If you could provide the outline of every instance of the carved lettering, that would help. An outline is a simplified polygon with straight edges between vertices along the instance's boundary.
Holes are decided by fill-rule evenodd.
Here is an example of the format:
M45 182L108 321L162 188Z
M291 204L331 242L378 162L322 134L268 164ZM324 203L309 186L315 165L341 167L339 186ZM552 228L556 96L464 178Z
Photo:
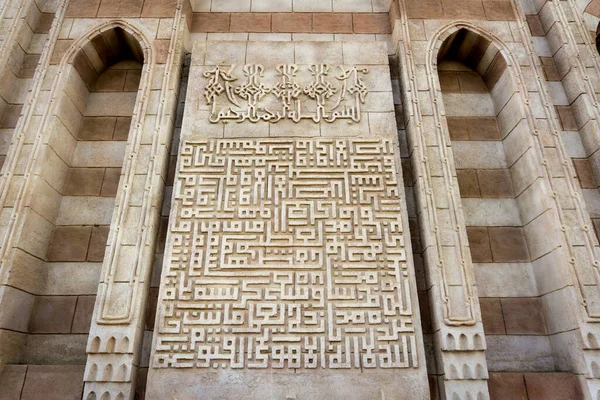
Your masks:
M409 270L406 257L402 220L402 209L392 142L387 140L314 139L309 140L213 140L184 142L180 157L162 286L153 368L408 368L417 366ZM281 84L275 89L291 109L299 90L289 79L295 69L284 67ZM248 86L243 90L258 100L264 91L255 79L260 70L248 69ZM314 88L324 98L323 90Z
M270 86L265 81L265 67L259 64L247 64L241 68L244 78L242 83L234 85L238 78L233 74L237 67L232 65L226 73L219 66L203 72L203 76L208 79L204 88L204 97L211 110L209 120L213 123L232 121L238 123L246 121L254 123L262 121L274 123L286 118L297 123L303 120L311 120L316 123L325 122L331 123L337 120L347 120L351 122L361 122L361 104L365 103L368 90L361 75L369 73L367 68L350 67L349 69L339 66L339 73L334 80L330 78L331 66L326 64L311 65L300 78L300 67L294 64L281 64L276 67L277 81ZM303 86L299 81L306 81Z

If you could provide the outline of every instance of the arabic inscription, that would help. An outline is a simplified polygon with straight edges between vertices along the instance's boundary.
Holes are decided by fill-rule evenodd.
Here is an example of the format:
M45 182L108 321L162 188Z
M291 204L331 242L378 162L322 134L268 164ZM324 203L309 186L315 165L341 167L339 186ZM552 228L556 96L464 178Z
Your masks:
M240 68L235 65L227 69L217 66L203 72L203 76L208 79L203 92L204 98L211 111L210 123L229 122L240 123L246 121L254 123L262 121L274 123L287 119L297 123L303 120L311 120L316 123L324 122L331 123L337 120L344 120L357 123L361 118L361 105L365 103L368 90L362 77L369 72L366 68L339 66L335 68L327 64L317 64L301 67L295 64L278 64L273 72L258 64L247 64ZM240 69L244 77L238 79Z
M247 140L185 140L180 153L165 267L153 361L153 368L244 369L397 369L418 367L412 295L393 145L392 141L375 139Z

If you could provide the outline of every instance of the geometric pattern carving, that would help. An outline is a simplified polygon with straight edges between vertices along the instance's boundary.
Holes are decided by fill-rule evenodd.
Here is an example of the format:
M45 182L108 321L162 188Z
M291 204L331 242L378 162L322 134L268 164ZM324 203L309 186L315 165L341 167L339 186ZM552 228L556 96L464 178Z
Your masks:
M153 368L417 368L416 342L413 325L413 311L401 213L402 208L392 141L379 139L223 140L185 141L181 151L171 215L169 242L163 274Z

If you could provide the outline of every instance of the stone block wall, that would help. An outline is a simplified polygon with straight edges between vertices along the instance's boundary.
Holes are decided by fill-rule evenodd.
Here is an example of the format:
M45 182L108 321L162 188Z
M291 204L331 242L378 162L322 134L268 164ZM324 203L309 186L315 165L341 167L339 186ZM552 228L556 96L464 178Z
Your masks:
M425 353L420 363L430 376L431 398L535 399L600 398L598 233L600 229L599 126L600 59L595 45L600 11L598 1L578 0L317 0L144 0L8 0L0 5L0 237L0 372L1 399L70 398L143 398L146 388L164 259L181 129L192 139L249 139L394 137L406 194L406 207ZM369 90L359 123L267 122L213 123L206 99L207 69L236 63L236 85L244 80L244 64L267 65L266 79L274 79L276 64L295 63L304 74L313 63L370 69L363 79ZM191 54L189 84L183 66L185 53ZM113 58L123 48L129 49L125 60Z
M491 400L509 398L523 400L555 400L569 398L577 399L585 396L578 381L572 374L564 373L544 373L546 374L534 373L519 374L511 373L500 373L496 374L491 374L488 382L489 386L490 396Z
M438 68L452 147L471 254L477 280L482 314L482 320L488 346L486 356L490 371L525 370L554 370L550 344L547 338L542 304L538 298L528 245L517 203L514 198L521 192L515 193L511 176L511 168L518 159L505 151L504 140L508 135L501 133L498 120L505 105L498 101L500 80L506 69L506 65L497 54L488 67L477 68L478 61L471 62L475 70L485 70L482 76L459 61L443 61L438 64ZM477 50L484 54L489 45L479 45L477 41L464 60L477 60L483 56L474 54ZM445 57L451 57L452 48Z
M576 73L567 63L565 56L569 44L565 43L561 46L562 32L561 24L557 19L550 7L543 7L538 10L534 10L526 16L529 27L534 38L534 44L539 53L545 75L561 125L562 133L575 169L589 213L597 234L598 216L598 186L597 182L598 170L596 166L596 146L592 135L587 132L595 129L593 121L588 121L578 109L582 108L582 101L588 94L595 98L597 90L593 87L588 89L589 93L584 93L584 89L573 83L572 75ZM593 63L585 57L581 60L588 63L588 69L591 77L597 76L597 68L592 67Z
M2 399L25 399L32 400L41 398L55 400L80 400L83 389L83 366L73 365L66 366L62 365L9 365L4 367L0 375L3 386Z
M89 92L81 96L88 97L78 129L75 135L76 142L61 193L62 197L52 236L49 243L46 258L53 275L59 279L75 269L85 274L85 281L98 280L101 263L104 257L115 197L117 193L134 104L140 78L141 64L134 60L119 62L105 70L91 85ZM52 363L56 361L85 359L85 345L95 301L95 286L87 290L76 289L78 280L70 279L71 291L54 284L43 287L43 296L36 296L29 324L29 334L44 336L30 337L27 344L28 352L35 355L23 361L30 363ZM69 352L53 354L35 347L55 347L66 341L80 341L80 347ZM79 334L61 338L56 334ZM60 341L53 346L52 342Z
M183 362L181 372L168 366L176 365L188 356L185 348L178 349L178 345L172 345L173 338L179 336L185 337L185 328L177 334L168 334L167 326L176 323L172 322L180 313L170 313L172 306L168 305L172 291L171 287L177 274L174 272L179 266L176 256L177 239L169 239L181 234L185 235L184 229L186 215L190 215L190 211L202 213L201 206L194 202L190 203L194 195L189 196L195 189L184 184L194 177L193 168L186 172L190 165L190 149L216 146L227 157L228 148L237 148L230 154L231 158L240 151L248 151L248 159L256 160L257 168L261 168L260 154L252 155L250 150L257 146L259 150L265 146L281 147L282 151L294 145L298 147L308 146L306 151L315 151L315 158L305 158L309 164L317 161L317 155L320 164L324 162L322 151L333 145L341 151L347 147L350 151L349 155L361 154L361 159L370 155L361 153L362 146L375 146L372 151L377 151L380 145L376 144L378 140L385 139L390 140L392 148L397 148L395 142L396 132L392 90L389 74L387 51L384 43L373 42L368 44L370 57L363 57L358 49L364 46L361 42L323 42L315 43L309 42L253 41L244 42L236 41L228 42L224 41L220 42L198 40L193 48L189 84L183 123L181 151L186 156L178 163L177 184L173 199L172 209L177 210L177 214L171 216L170 231L168 238L168 251L164 263L162 282L171 282L166 286L161 286L158 313L155 328L154 343L148 380L148 386L154 399L166 395L164 391L166 387L162 382L169 379L182 380L177 390L178 395L189 396L200 384L192 374L191 364ZM287 65L293 63L290 79L302 87L308 87L312 80L321 78L327 69L311 69L313 65L319 66L323 63L342 66L353 74L357 74L359 81L364 81L369 91L365 103L361 108L360 121L337 123L331 121L327 122L317 114L309 119L308 115L315 113L314 102L305 89L305 95L300 102L304 120L295 125L285 118L270 123L259 119L251 125L231 121L227 124L209 124L210 119L234 117L227 112L229 104L225 95L211 97L205 88L218 77L225 76L238 78L241 83L256 70L262 72L256 75L255 85L265 85L269 88L277 88L276 84L282 78L276 78L274 71L279 70L282 74L287 72L280 64ZM278 366L275 353L272 360L261 366L256 366L256 378L265 382L265 388L256 385L252 397L271 389L273 393L281 393L282 389L293 391L299 391L300 375L290 375L286 367ZM314 201L327 208L330 200L317 198L313 200L309 194L312 190L312 186L318 185L308 175L305 179L302 170L297 175L290 176L298 187L307 186L306 190L301 189L283 193L274 192L272 196L284 196L282 201L291 208L306 196L302 205ZM383 382L391 376L374 370L358 373L353 363L351 369L338 374L336 370L327 371L328 380L335 375L339 381L334 384L340 386L349 379L362 381L360 393L371 393L374 382ZM210 377L217 371L212 370L203 374L207 391L213 396L219 393L226 397L232 396L232 391L240 383L233 383L226 388L208 384L214 379ZM279 114L281 103L272 95L266 95L260 98L261 105L257 107L258 115L267 116L267 109ZM266 384L264 368L270 369L283 368L281 376L287 384L276 383ZM233 217L232 223L237 224L238 215L224 216L232 210L225 204L222 213L213 219L216 225L220 219L227 221ZM338 90L340 82L335 82L333 78L342 73L343 69L331 69L330 77L322 78ZM324 353L323 357L331 357L329 362L321 361L322 368L335 368L336 363L347 362ZM289 222L290 232L294 232L293 226L299 226L297 235L301 230L310 233L310 226L300 227L300 220ZM278 257L278 250L274 253L269 248L269 244L264 244L271 255L264 257L288 258L286 250ZM245 86L236 86L235 92L240 98L242 110L245 104L242 91ZM221 76L218 67L233 65L246 65L244 70L240 67L228 69ZM312 374L313 372L309 366L295 366L300 374ZM401 393L392 393L387 385L379 389L391 396L406 396ZM229 183L231 187L219 188L220 193L228 193L234 189L236 183ZM332 155L331 163L344 162L344 157ZM409 381L418 387L424 382L416 376ZM248 287L260 284L250 280L251 276L241 273L248 281ZM278 156L279 152L267 152L269 163L273 162L272 157ZM278 340L280 328L273 328L273 341ZM204 176L200 174L199 179L206 179L206 186L212 181L212 176ZM236 195L227 195L228 202L236 203ZM230 230L224 230L222 234L223 240L228 240ZM244 380L253 378L246 371L241 371ZM286 228L279 236L287 238L290 234ZM308 167L299 158L297 168ZM319 339L318 332L308 328L305 332L312 333ZM243 236L239 240L247 240L245 235L251 233L242 231L238 233ZM264 207L271 209L273 200L269 199ZM205 157L193 156L192 159L199 163ZM310 389L313 394L320 386L316 384ZM292 248L296 249L305 247L297 242ZM235 167L226 173L233 173L242 169ZM344 207L350 207L344 203L341 198L338 203ZM277 219L276 208L270 212ZM373 375L375 381L364 381ZM356 144L352 142L347 138L356 138ZM190 277L195 274L190 265ZM218 197L212 196L209 201L213 202ZM194 323L185 319L182 324ZM258 358L247 363L258 363ZM223 354L223 363L229 359ZM213 256L209 257L206 262L212 262ZM358 164L352 163L357 168L363 168ZM254 339L248 334L248 342ZM209 255L209 250L198 250L204 252ZM214 336L219 337L220 328ZM194 289L194 294L203 289ZM416 375L416 370L407 372ZM223 379L228 379L226 370ZM324 239L312 238L316 242ZM283 164L288 158L280 159ZM346 78L336 78L342 82ZM243 118L253 118L251 114ZM224 271L232 266L224 266ZM221 257L228 258L225 252ZM212 141L216 138L226 140ZM290 220L297 217L289 215ZM274 264L273 268L282 268ZM314 171L311 167L306 172ZM328 229L328 236L333 231ZM348 263L355 261L348 258ZM281 275L289 273L281 271ZM302 139L296 143L296 138ZM367 162L363 165L368 165L372 162ZM247 173L245 168L241 173ZM188 296L182 293L178 296ZM314 122L313 117L319 119ZM312 140L315 136L319 140ZM347 387L341 391L348 391ZM266 237L265 241L272 240ZM348 239L350 245L353 241ZM248 81L249 86L253 83ZM214 283L219 285L218 280ZM233 176L231 182L235 181ZM207 187L207 192L211 190Z
M56 10L56 5L51 2L44 1L12 2L6 2L1 5L3 31L7 33L3 39L0 49L0 53L5 60L0 71L0 75L5 83L0 91L0 133L2 144L0 154L0 161L3 163L24 105L27 101L28 93L33 83L34 74L50 30Z
M109 263L106 253L108 236L119 241L129 255L128 245L136 242L132 232L142 229L158 232L158 222L152 222L152 211L160 207L164 185L149 184L149 197L144 196L144 183L166 178L166 169L170 140L171 110L160 102L178 89L178 61L173 63L172 80L166 78L166 63L169 55L175 6L160 12L161 5L146 4L141 26L137 20L132 25L120 19L113 24L109 19L84 18L77 10L77 2L60 2L55 21L36 72L39 76L30 92L31 102L23 113L21 130L12 137L13 158L6 168L3 193L15 193L3 198L4 210L25 209L25 233L18 227L21 222L3 223L4 240L15 242L3 246L4 253L2 297L3 305L1 343L3 363L38 364L55 364L57 386L67 379L76 383L77 390L67 385L56 393L56 398L63 398L64 390L70 390L74 399L82 396L85 363L88 350L95 347L88 338L104 262ZM117 219L121 220L124 236L108 234ZM118 17L119 4L101 9L108 17ZM23 396L27 396L29 380L35 380L36 367L32 366L26 378ZM144 35L151 37L152 49L143 44ZM120 189L120 185L128 187L136 186L133 198L127 189ZM151 253L150 244L142 242L141 250ZM127 212L120 211L124 204L132 206ZM149 61L144 69L137 60ZM102 379L110 378L105 371ZM14 197L21 190L24 195ZM69 375L70 369L78 373Z
M499 293L506 287L509 291L515 288L524 288L521 296L529 296L535 301L520 301L533 309L541 310L537 297L540 292L545 315L538 322L545 322L549 336L538 338L546 343L540 348L531 345L525 345L524 348L533 351L535 355L531 359L538 360L538 356L546 359L546 368L554 362L564 363L568 359L574 363L567 367L563 363L558 368L578 368L573 365L580 365L582 353L571 358L555 346L551 357L549 352L548 342L554 346L560 341L577 340L573 338L568 340L568 328L564 329L567 322L564 318L560 329L556 322L549 319L558 316L554 311L547 311L554 308L550 302L563 308L568 301L562 300L558 302L550 299L558 295L558 293L549 294L550 276L547 274L550 258L547 256L552 253L552 241L546 239L552 237L553 228L546 221L551 214L543 214L544 207L549 205L542 194L544 190L541 181L535 181L544 175L537 161L539 145L530 143L524 128L533 122L532 116L541 128L535 135L543 134L545 125L542 109L536 105L540 103L536 96L549 96L547 88L535 89L533 84L537 78L530 79L533 76L527 67L532 65L525 55L533 50L519 50L519 42L526 43L520 33L523 29L519 29L518 26L523 26L523 17L519 6L511 5L512 15L510 13L503 18L499 18L509 22L478 22L465 21L457 24L458 26L453 29L444 27L452 26L453 22L411 19L411 12L415 12L416 7L411 8L410 2L400 5L399 13L408 15L408 20L403 20L399 37L411 37L411 45L404 45L404 53L400 47L401 62L405 60L409 66L413 61L417 65L413 68L409 68L403 77L404 105L410 105L406 112L409 152L413 154L412 170L418 176L424 175L423 181L418 180L415 188L418 189L420 183L424 186L416 192L417 210L427 210L427 213L423 212L420 219L422 242L425 242L435 235L437 241L441 241L447 249L450 245L452 232L457 230L453 224L461 225L461 216L459 215L455 221L450 220L444 215L449 205L451 210L458 203L456 199L446 199L445 193L460 193L460 187L453 186L450 181L455 167L463 190L473 189L471 195L481 196L480 184L476 171L475 176L477 177L477 186L474 185L473 172L460 172L460 154L468 155L468 162L477 162L478 159L485 159L485 162L493 162L489 159L489 154L498 154L498 151L506 153L507 166L510 166L511 181L517 208L512 207L512 214L507 214L505 208L498 208L492 213L469 206L483 201L478 199L461 199L460 206L467 227L470 217L472 226L487 225L482 217L494 217L513 215L513 225L520 219L530 259L534 263L530 266L526 262L515 265L520 278L511 279L506 274L494 273L494 268L483 274L484 268L474 265L480 297L483 294L484 299L492 292L485 293L486 290L496 290ZM498 127L504 140L503 146L496 151L479 158L483 154L481 151L460 152L460 146L456 146L452 143L452 153L444 149L450 144L452 137L451 133L456 121L450 118L456 110L446 104L446 96L444 96L444 107L440 106L440 96L438 91L444 92L444 85L460 88L458 77L452 74L455 80L445 83L442 76L437 77L434 75L434 69L429 66L441 67L441 64L436 65L435 55L445 52L443 39L455 34L460 27L466 27L467 31L479 31L480 39L482 30L491 34L484 37L495 43L504 42L505 46L502 54L504 57L512 53L517 59L507 61L508 70L518 65L525 80L517 83L521 87L516 89L514 78L504 79L504 83L497 85L498 89L492 99L497 112ZM500 354L500 362L503 353L510 350L497 345L502 341L518 339L516 337L486 335L487 351L486 351L487 365L489 369L499 368L527 368L526 364L518 361L510 365L500 366L493 362L496 354ZM472 232L469 239L473 239L470 245L475 248L469 250L469 255L463 253L458 255L474 261L482 255L476 254L476 250L482 250L473 244L478 245L475 235L484 243L483 247L488 257L492 256L489 244L489 227ZM430 279L430 287L437 290L435 286L437 281L430 276L435 275L436 270L433 265L444 264L444 261L451 264L457 262L448 257L444 253L431 257L428 261L427 251L424 252L426 279ZM557 162L554 157L563 156L556 153L564 151L560 146L545 138L541 157L546 159L542 163L543 166ZM523 108L518 104L520 102L514 91L524 88L529 92L525 96L532 96L532 103L536 108L528 112L532 117L522 115ZM446 392L453 382L448 382L448 370L443 369L447 362L438 362L438 373L444 374L444 382ZM427 136L429 132L448 129L448 138ZM475 41L466 40L467 49L476 49L479 42L476 35L471 36ZM522 235L519 235L521 239L513 243L517 247L511 248L511 254L520 247L523 248L524 241ZM554 168L550 174L552 179L561 178L566 175ZM435 292L429 289L429 304L435 304ZM566 182L564 179L551 185L573 185L571 181ZM440 188L440 181L438 177L444 176L447 186ZM443 17L443 8L440 14L422 14L427 17ZM495 315L502 311L502 300L500 300L500 308L496 302ZM433 45L431 41L441 33L443 38ZM445 232L438 229L446 224L450 229ZM423 7L423 13L431 12L429 5ZM486 313L485 304L488 300L482 301L482 313ZM518 318L518 307L512 309L515 318ZM528 335L521 340L530 341L534 339ZM537 334L544 332L544 328L538 326ZM565 210L573 208L573 203L566 205ZM501 296L513 297L515 292L509 296L507 291ZM554 273L564 277L566 271ZM464 239L458 236L458 243L464 243ZM431 208L440 210L433 215ZM480 217L475 225L472 218ZM541 239L542 232L546 232L546 238ZM430 307L435 315L436 305ZM477 107L478 111L484 110L485 106ZM543 267L546 274L539 275ZM425 175L428 167L431 175ZM592 241L588 242L591 247L595 246ZM554 116L549 117L554 125ZM457 317L455 320L458 326L460 320ZM429 232L428 224L434 228ZM480 126L473 127L481 132ZM442 358L448 353L441 352ZM470 15L470 11L465 11L465 15ZM579 227L582 231L586 231L585 227ZM460 330L461 328L451 328L450 330ZM504 329L507 329L502 316ZM520 354L527 357L526 351ZM449 172L443 170L447 165ZM494 221L493 224L498 224L500 220ZM449 345L446 352L453 348ZM517 24L509 21L517 20ZM538 69L535 59L532 59ZM439 257L444 257L440 263ZM442 333L444 335L444 327L442 326ZM443 350L444 344L439 344ZM472 179L465 183L465 179ZM442 302L449 301L442 298ZM441 159L441 165L437 163ZM436 316L432 316L435 322ZM469 130L466 133L468 138Z

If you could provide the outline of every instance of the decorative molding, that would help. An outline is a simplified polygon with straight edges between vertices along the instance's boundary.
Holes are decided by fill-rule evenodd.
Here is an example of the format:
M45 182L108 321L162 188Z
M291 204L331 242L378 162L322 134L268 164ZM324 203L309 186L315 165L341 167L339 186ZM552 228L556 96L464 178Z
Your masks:
M146 114L150 98L153 72L156 68L155 55L152 43L145 39L140 29L136 29L136 37L144 51L144 65L133 116L119 190L117 196L98 295L87 347L88 356L85 375L84 399L111 398L134 399L135 390L143 339L143 320L158 227L158 221L164 188L163 176L168 160L168 147L172 130L171 117L175 111L176 101L183 49L185 18L180 1L174 18L167 59L161 83L157 109L152 128L152 144L143 146L150 150L145 158L142 152L142 133L147 122ZM145 172L145 180L141 197L141 217L133 226L126 224L133 194L133 185L136 170ZM120 256L124 231L132 228L137 229L136 241L132 251Z
M414 99L409 98L403 103L412 108L409 113L416 116L414 127L416 131L414 135L416 156L422 172L420 175L422 188L424 214L431 233L435 238L428 253L431 260L431 265L435 265L437 271L429 272L438 276L436 284L439 288L441 301L443 323L448 326L474 326L481 323L477 302L474 274L466 234L460 232L462 216L459 193L453 182L454 173L449 144L444 135L442 121L444 117L440 112L441 95L437 99L434 90L436 77L433 63L437 55L434 46L438 40L431 39L426 50L426 58L427 78L429 86L428 96L432 105L435 121L437 146L431 147L440 161L446 189L445 193L435 190L431 170L433 160L429 160L428 147L425 141L426 136L423 130L421 106L416 96L418 92L416 79L415 64L412 51L406 41L400 44L408 47L400 55L408 58L401 63L406 66L405 82L411 87L405 90L413 95ZM441 229L439 227L438 200L448 204L451 217L451 230L445 233L452 236L454 246L444 249ZM403 21L404 36L409 41L410 35L407 23ZM450 261L444 260L444 253L453 252L453 257L447 257ZM452 284L448 277L452 277Z
M276 68L276 79L270 74L265 78L266 68L260 64L247 64L242 67L244 81L234 86L238 78L235 74L237 66L233 65L228 68L216 66L203 72L203 76L208 79L203 92L207 105L211 107L210 123L231 122L241 123L247 121L252 123L263 122L275 123L286 119L297 123L304 120L310 120L316 123L326 122L331 123L341 119L356 123L361 121L361 103L364 105L368 90L361 76L368 73L368 69L354 66L347 68L338 65L339 73L335 76L336 80L330 79L331 66L327 64L316 64L308 66L307 71L302 71L297 64L279 64ZM265 80L275 81L266 85Z
M144 196L143 218L141 218L140 234L137 240L134 257L126 265L120 260L121 244L121 239L129 206L134 177L140 151L142 133L149 100L150 86L155 67L155 52L151 43L140 30L126 21L109 21L86 36L86 40L91 40L95 34L118 26L130 33L139 43L144 55L144 61L138 93L133 113L127 153L122 169L123 179L126 183L117 199L111 225L115 232L109 236L108 250L104 260L103 273L97 299L99 306L95 321L99 324L129 324L132 320L141 300L144 270L144 264L149 262L144 252L149 253L146 248L147 200ZM130 277L127 282L120 281L118 277ZM148 168L149 174L154 170Z
M27 24L27 14L30 10L31 6L36 6L34 0L5 0L0 5L0 21L4 23L5 19L10 19L10 23L9 26L2 30L2 36L0 36L0 60L4 60L8 61L10 56L10 52L15 44L19 39L21 32L21 28L23 24ZM9 63L4 61L0 67L0 76L4 76L4 70L8 67Z
M536 145L549 184L561 231L562 247L568 262L578 302L573 305L579 312L577 318L582 346L571 350L578 357L577 351L582 351L586 367L584 371L587 385L592 399L600 399L600 376L597 362L599 354L600 320L600 266L598 241L579 185L576 180L572 162L561 137L559 119L544 80L538 78L536 84L540 93L543 108L548 120L553 143L557 150L554 157L559 158L552 163L550 157L545 154L546 145L536 129ZM559 69L567 66L567 71L572 70L574 78L567 80L563 78L563 85L567 91L569 85L576 86L580 92L578 96L585 100L585 111L592 114L590 120L597 123L600 113L594 78L587 73L587 67L597 76L600 72L600 60L593 42L585 27L574 0L560 0L546 4L552 14L553 24L558 31L556 35L568 54L556 64ZM525 18L520 11L517 3L513 0L512 5L517 12L517 22L525 47L527 57L538 77L543 76ZM551 165L559 165L564 175L568 194L560 197L559 190L564 190L564 185L555 185L550 178L555 174ZM564 214L574 208L576 218L566 218ZM584 247L584 252L578 251L575 246ZM564 205L562 199L571 200L569 204ZM530 116L532 126L537 121Z

